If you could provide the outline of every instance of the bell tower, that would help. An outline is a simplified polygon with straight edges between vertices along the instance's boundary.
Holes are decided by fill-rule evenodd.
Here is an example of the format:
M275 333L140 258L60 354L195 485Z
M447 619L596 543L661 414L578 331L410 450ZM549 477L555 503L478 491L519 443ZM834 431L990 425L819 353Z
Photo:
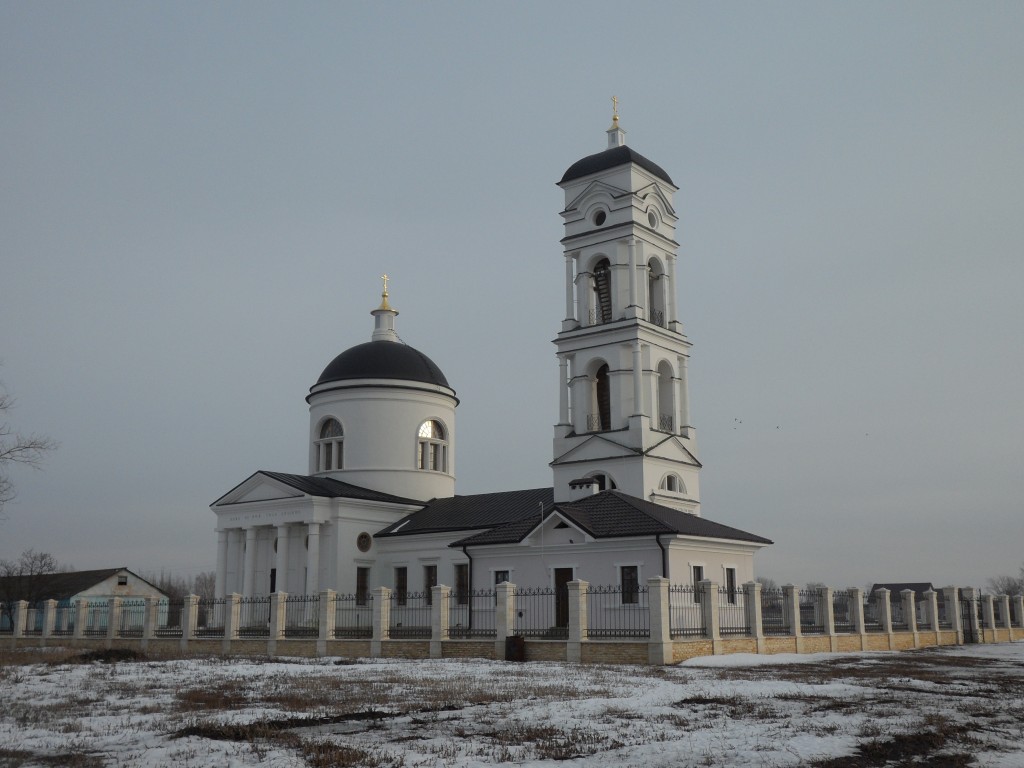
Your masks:
M596 477L599 490L612 489L699 515L699 468L695 432L690 423L687 383L687 364L690 346L677 313L675 280L678 245L675 236L677 218L672 200L677 188L664 170L626 145L617 110L617 98L605 150L572 164L558 183L564 192L565 318L555 341L559 363L559 420L555 427L553 468L555 501L570 500L570 482L585 477Z

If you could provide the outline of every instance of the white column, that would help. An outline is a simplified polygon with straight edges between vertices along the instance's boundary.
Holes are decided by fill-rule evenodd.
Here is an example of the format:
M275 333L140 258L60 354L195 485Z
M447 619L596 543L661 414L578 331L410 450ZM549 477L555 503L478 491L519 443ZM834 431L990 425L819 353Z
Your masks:
M632 309L638 307L637 274L636 249L637 243L635 239L631 238L628 242L629 278L628 284L629 288L629 304ZM637 317L639 313L635 309L631 312L631 316Z
M641 344L638 340L633 342L633 388L634 402L633 415L644 415L644 411L642 379L643 372Z
M289 538L289 526L286 524L276 526L277 533L276 572L276 579L275 592L288 592L287 577Z
M222 530L217 532L217 554L215 584L215 597L222 598L225 594L228 551L228 530Z
M667 264L665 276L667 283L665 286L665 294L667 299L666 308L665 328L672 329L671 324L678 321L676 304L675 271L676 255L670 251L667 255Z
M567 253L565 256L565 303L566 311L565 320L571 320L575 319L574 293L573 287L574 283L573 266L573 255Z
M688 387L688 357L681 355L677 357L680 381L679 384L679 398L678 398L680 414L680 427L683 434L688 436L688 431L682 431L690 426L690 417Z
M593 305L593 292L591 280L592 276L589 272L577 272L575 279L578 317L579 322L581 326L586 326L594 324L591 320L591 312Z
M244 571L243 580L243 596L250 597L254 595L256 557L257 551L257 529L254 527L246 527L245 533Z
M320 542L319 537L320 527L320 523L312 522L308 524L307 575L305 594L316 594L319 590L319 568Z
M568 357L564 355L559 355L559 425L567 425L570 423L569 418L569 372Z

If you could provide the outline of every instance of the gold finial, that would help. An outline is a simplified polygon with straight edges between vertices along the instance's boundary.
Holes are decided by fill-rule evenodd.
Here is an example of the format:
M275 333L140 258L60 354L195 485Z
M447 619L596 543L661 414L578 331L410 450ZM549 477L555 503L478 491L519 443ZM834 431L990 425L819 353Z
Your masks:
M388 300L388 285L389 277L386 273L381 276L383 283L382 301L380 307L377 309L391 310Z
M613 124L617 124L619 117L617 109L618 100L617 96L612 95L611 99L613 103Z

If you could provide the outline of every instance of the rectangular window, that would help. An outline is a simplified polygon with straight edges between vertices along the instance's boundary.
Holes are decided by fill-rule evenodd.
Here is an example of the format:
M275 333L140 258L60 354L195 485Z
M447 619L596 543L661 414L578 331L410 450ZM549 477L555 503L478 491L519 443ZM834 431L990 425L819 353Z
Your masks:
M510 575L508 570L496 570L494 573L494 581L495 585L496 585L510 581Z
M731 604L736 604L737 600L736 569L734 568L726 568L725 571L728 602Z
M621 566L620 571L621 597L622 604L634 604L638 603L639 593L639 585L638 566Z
M118 575L117 582L118 586L127 586L128 582L128 578L127 575Z
M362 606L367 605L368 586L370 567L357 567L356 582L356 592L355 597L357 605Z
M699 603L701 600L700 582L704 580L704 571L703 566L697 565L693 565L692 569L694 596L694 602Z
M398 605L403 606L407 603L407 567L396 567L394 570L394 588L396 601Z
M469 601L469 568L468 564L456 564L454 567L454 579L457 603L460 605L467 605Z
M432 605L432 588L437 585L437 565L424 565L424 589L427 605Z

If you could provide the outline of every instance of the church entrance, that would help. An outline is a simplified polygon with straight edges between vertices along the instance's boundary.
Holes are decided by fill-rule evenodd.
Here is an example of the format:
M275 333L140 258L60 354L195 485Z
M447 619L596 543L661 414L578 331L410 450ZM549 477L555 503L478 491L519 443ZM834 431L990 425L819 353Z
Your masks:
M567 628L569 623L568 598L568 582L573 580L573 568L556 568L554 571L554 580L556 603L556 627L561 628Z

